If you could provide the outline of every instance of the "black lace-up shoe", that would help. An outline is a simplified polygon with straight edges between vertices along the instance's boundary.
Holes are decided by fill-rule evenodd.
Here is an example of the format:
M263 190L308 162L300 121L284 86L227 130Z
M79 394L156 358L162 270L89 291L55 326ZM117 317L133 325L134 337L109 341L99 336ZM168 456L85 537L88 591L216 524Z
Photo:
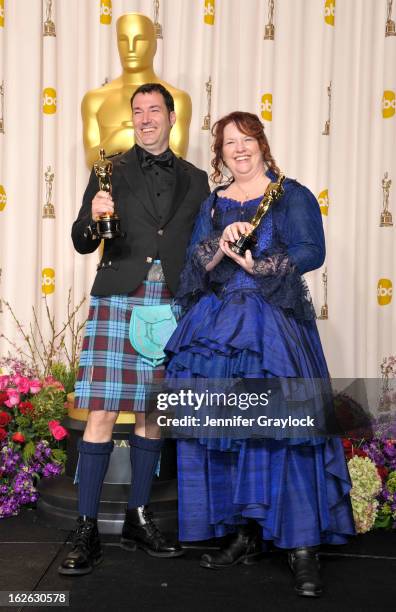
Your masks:
M252 533L247 527L240 527L237 534L227 546L223 547L220 551L212 553L207 553L202 556L200 563L201 567L212 569L224 569L235 565L241 563L248 565L258 562L264 555L264 553L261 539L257 533Z
M177 541L174 542L168 541L158 528L152 518L152 514L148 512L144 505L134 509L127 509L120 542L122 547L128 550L134 551L139 547L153 557L158 557L169 558L182 556L184 552Z
M295 590L300 596L313 597L319 597L323 591L323 584L320 575L320 567L318 553L317 555L318 548L301 547L293 550L288 553L289 564L295 578Z
M62 563L58 568L59 573L65 575L81 575L91 573L94 567L103 561L103 557L97 524L97 520L87 517L80 516L77 520L77 527L74 533L73 540L72 549L66 556Z

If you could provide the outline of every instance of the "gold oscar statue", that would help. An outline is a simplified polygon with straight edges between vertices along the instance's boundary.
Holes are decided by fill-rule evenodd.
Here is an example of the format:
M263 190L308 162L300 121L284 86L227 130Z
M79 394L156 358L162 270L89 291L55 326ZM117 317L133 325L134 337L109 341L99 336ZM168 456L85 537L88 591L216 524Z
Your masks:
M321 320L327 320L328 318L328 314L327 293L327 266L322 274L322 280L324 288L324 303L321 308L321 312L319 317L317 317Z
M395 21L391 20L392 6L393 0L387 0L387 16L385 32L385 37L394 36L396 36L396 26Z
M274 18L274 0L268 0L268 22L265 26L264 40L274 40L275 32L275 27L273 22Z
M283 182L285 179L285 174L280 174L277 182L270 182L267 187L263 198L259 204L255 214L249 223L253 226L253 228L240 236L236 242L230 244L230 249L239 256L244 256L247 250L252 248L257 243L257 239L254 233L271 206L284 194Z
M123 70L122 75L100 88L87 92L82 101L83 136L87 162L90 167L99 156L99 149L104 148L108 156L128 150L134 143L134 133L131 113L130 98L137 88L143 84L151 82L159 83L166 87L174 98L177 121L171 132L170 147L177 156L185 157L188 149L188 135L192 110L191 99L187 93L176 88L157 77L153 68L153 60L156 52L157 44L153 22L146 16L136 13L128 13L117 19L117 33L118 49Z
M392 180L388 178L388 172L385 172L384 176L382 180L383 198L383 209L381 213L380 222L380 227L389 227L393 226L392 214L389 210L389 201L390 189L392 184Z
M5 133L4 126L4 82L3 80L0 86L0 133Z
M153 1L154 9L154 23L155 35L157 39L163 39L162 27L160 23L159 22L159 0L155 0Z
M200 129L205 130L210 130L211 124L211 95L212 87L211 78L209 75L209 79L205 84L207 95L207 107L208 111L204 118L202 128Z
M325 123L324 130L322 131L322 135L329 135L330 133L330 123L331 103L331 80L330 83L328 87L327 86L328 100L328 118Z
M120 219L116 212L102 214L96 222L96 227L97 235L102 239L111 239L122 235L120 228ZM100 158L95 162L93 167L99 183L99 190L112 194L112 188L111 177L113 170L113 164L111 160L105 158L105 151L101 147L100 152Z
M51 14L52 10L52 0L46 0L46 19L44 23L44 27L43 36L51 36L55 37L56 36L55 25L53 21L52 20Z
M55 219L55 209L53 203L51 202L52 198L53 184L54 176L54 172L52 172L51 166L48 166L46 171L44 175L45 180L46 192L46 202L43 208L43 212L42 217L45 218Z

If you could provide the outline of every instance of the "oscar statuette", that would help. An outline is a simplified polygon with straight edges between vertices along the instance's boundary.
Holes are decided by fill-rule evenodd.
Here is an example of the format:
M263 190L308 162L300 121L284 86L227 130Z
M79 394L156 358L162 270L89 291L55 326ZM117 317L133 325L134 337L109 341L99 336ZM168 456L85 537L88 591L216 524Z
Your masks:
M255 214L250 223L254 227L249 231L244 234L235 242L230 244L230 249L239 256L244 256L245 252L250 249L256 244L257 240L254 234L262 219L267 213L270 207L285 193L282 184L286 175L280 174L276 183L272 182L269 184L262 200L259 205Z
M390 189L392 184L392 180L388 176L388 172L385 172L384 176L382 180L383 200L383 209L381 213L380 220L380 227L392 227L393 225L392 213L389 209L389 203Z
M396 26L395 21L391 19L392 10L392 6L393 0L387 0L387 17L385 31L385 37L394 36L396 36Z
M265 26L264 40L274 40L275 34L275 27L273 22L274 18L274 0L268 0L268 22Z
M104 239L111 239L122 235L120 228L120 219L115 212L111 214L110 213L102 214L96 222L96 231L99 238ZM111 195L112 191L111 177L113 168L113 164L110 160L105 158L105 153L104 149L100 149L100 159L94 163L94 171L99 180L99 190L107 192Z

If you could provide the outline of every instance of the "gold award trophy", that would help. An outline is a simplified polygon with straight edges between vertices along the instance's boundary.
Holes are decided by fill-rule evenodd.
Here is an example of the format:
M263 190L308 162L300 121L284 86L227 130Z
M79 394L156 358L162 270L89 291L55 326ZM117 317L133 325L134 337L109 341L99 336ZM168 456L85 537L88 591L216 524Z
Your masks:
M102 239L109 239L122 236L120 228L120 219L116 213L105 213L100 216L96 223L96 229L98 237ZM111 195L112 192L111 177L113 169L113 164L110 160L105 158L105 151L101 147L100 152L100 158L94 164L94 170L99 182L99 189L108 193Z
M0 133L5 133L4 126L4 82L3 80L0 86Z
M205 114L203 121L202 130L210 130L211 122L211 94L212 88L211 77L209 77L209 79L205 84L207 95L207 105L208 111L206 116Z
M230 244L230 249L238 255L243 256L247 250L252 248L257 242L254 232L259 225L262 219L266 214L271 206L285 193L282 184L286 175L280 174L276 183L272 182L268 185L263 198L259 205L255 214L250 223L254 228L242 235L236 242Z
M380 222L380 227L389 227L393 226L392 214L389 210L389 199L390 191L392 180L388 178L388 172L385 172L384 176L382 180L383 198L383 209L381 213Z
M387 0L387 16L385 32L385 37L394 36L396 36L396 26L395 21L391 20L392 6L393 0Z
M56 36L55 25L51 18L52 4L52 0L46 0L46 19L44 23L44 29L43 36Z
M157 39L163 39L162 27L160 23L159 22L159 0L155 0L153 1L154 9L154 25L155 35Z
M331 103L331 80L330 83L328 87L327 86L328 98L328 118L325 123L324 129L322 133L322 135L329 135L330 133L330 123Z
M43 208L43 212L42 217L44 218L48 218L55 219L55 209L53 204L51 201L52 197L54 174L52 171L51 166L48 166L46 171L44 175L46 188L46 202Z
M274 40L275 31L275 27L273 22L274 16L274 0L268 0L268 22L265 26L265 29L264 40Z
M327 294L327 266L322 274L322 278L324 289L324 304L321 308L321 312L319 318L320 320L324 320L328 319L328 313Z

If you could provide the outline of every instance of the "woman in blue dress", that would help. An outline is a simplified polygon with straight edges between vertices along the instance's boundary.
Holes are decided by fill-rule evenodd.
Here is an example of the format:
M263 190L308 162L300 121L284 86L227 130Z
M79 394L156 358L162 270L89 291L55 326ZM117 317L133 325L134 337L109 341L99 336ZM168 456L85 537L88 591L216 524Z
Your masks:
M230 250L230 244L246 231L269 183L276 180L280 172L271 154L262 124L256 115L244 112L234 112L219 120L213 128L214 143L213 180L217 183L224 181L224 168L232 177L226 184L216 189L203 204L195 226L177 298L185 313L166 348L169 358L167 377L173 379L211 379L287 377L328 379L328 372L315 321L315 312L302 274L322 266L325 255L324 237L320 210L313 194L295 180L287 179L283 182L284 194L269 210L256 230L257 244L242 257ZM178 440L179 536L182 541L196 541L233 534L220 551L203 555L200 566L216 569L253 561L261 555L263 540L272 540L276 547L289 550L289 563L295 577L295 589L300 596L319 596L322 591L318 554L319 544L342 544L355 532L349 496L350 480L340 439L333 437L231 440L207 438Z

